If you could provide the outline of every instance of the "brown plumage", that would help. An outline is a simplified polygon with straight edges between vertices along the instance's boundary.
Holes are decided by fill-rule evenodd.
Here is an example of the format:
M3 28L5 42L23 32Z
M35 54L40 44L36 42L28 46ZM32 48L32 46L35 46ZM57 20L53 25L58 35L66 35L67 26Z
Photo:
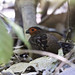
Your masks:
M30 43L32 47L32 49L38 50L42 50L55 53L58 53L58 49L60 49L60 44L58 42L58 38L53 35L51 34L53 33L49 33L45 31L38 27L32 27L30 28L25 32L31 35L30 39L29 40Z

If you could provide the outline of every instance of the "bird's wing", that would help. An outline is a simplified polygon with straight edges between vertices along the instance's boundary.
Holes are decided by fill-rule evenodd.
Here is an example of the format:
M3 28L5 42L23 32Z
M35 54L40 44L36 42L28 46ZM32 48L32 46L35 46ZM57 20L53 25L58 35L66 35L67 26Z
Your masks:
M38 35L34 37L32 37L31 42L31 44L37 45L40 49L45 50L47 46L47 35L45 34L41 34L43 35Z
M38 35L36 38L36 42L38 46L41 46L39 47L43 50L45 50L47 46L47 35L45 34L41 34L43 35Z

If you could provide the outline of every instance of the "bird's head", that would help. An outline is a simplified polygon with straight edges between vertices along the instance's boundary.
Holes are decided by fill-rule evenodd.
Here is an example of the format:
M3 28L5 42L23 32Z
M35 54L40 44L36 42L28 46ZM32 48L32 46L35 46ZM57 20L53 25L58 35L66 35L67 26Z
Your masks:
M33 35L40 32L42 29L38 27L31 27L25 32L28 34Z

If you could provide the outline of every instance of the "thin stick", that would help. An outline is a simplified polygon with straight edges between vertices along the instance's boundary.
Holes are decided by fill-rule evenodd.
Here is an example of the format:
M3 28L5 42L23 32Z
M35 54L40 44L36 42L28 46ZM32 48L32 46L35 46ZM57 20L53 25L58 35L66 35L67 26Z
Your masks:
M57 73L55 72L58 72L61 67L66 63L62 62L61 63L55 70L54 75ZM67 59L69 59L74 52L72 49L65 57Z
M37 54L44 55L55 58L69 65L70 65L70 66L75 68L75 65L69 61L65 58L61 56L48 52L44 51L36 50L21 50L18 52L29 53L33 53ZM75 48L72 50L73 52L75 49ZM15 52L16 54L16 51Z
M52 13L53 14L48 15L43 18L42 19L40 23L39 24L39 25L46 21L46 20L52 16L53 16L53 15L57 9L61 7L67 0L64 1L57 7L55 9Z

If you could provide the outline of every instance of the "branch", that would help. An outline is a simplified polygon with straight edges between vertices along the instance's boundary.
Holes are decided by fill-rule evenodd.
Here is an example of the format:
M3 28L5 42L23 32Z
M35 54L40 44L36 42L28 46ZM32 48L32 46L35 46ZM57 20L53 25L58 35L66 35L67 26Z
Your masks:
M74 68L75 68L75 65L69 61L65 58L61 56L48 52L44 51L36 50L18 50L20 51L16 50L15 49L14 53L33 53L37 54L44 55L55 58L69 65ZM75 48L71 51L75 52Z
M55 11L63 5L67 0L63 1L60 5L56 7L52 13L53 14L47 15L43 18L42 19L40 23L38 24L40 25L47 20L52 16L54 15Z

